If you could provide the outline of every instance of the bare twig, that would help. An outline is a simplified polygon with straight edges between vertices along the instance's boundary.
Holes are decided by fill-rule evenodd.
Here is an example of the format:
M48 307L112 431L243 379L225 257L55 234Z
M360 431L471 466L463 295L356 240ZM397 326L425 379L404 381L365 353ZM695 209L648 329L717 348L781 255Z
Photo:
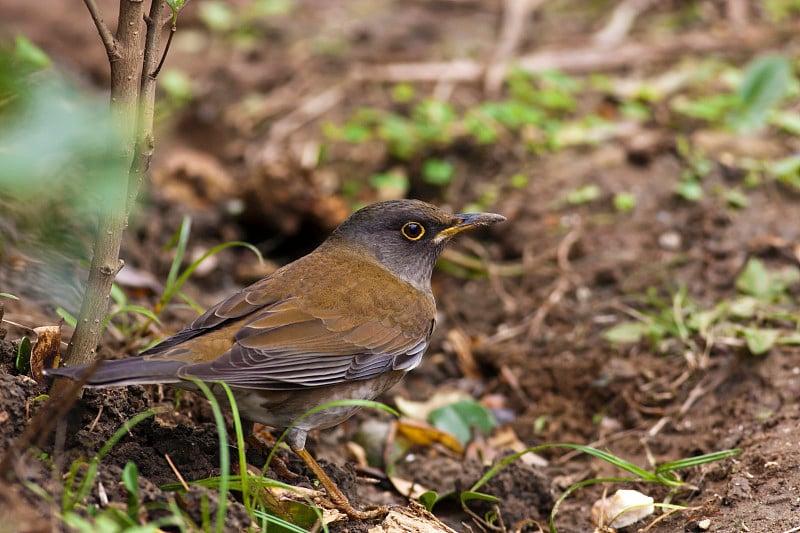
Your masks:
M99 10L94 0L83 0L94 22L98 32L105 47L109 59L119 58L119 48L116 40L108 27L105 23Z
M261 152L260 156L262 161L269 161L275 159L279 144L295 131L304 125L330 110L345 97L344 85L337 85L307 99L293 111L284 117L276 121L272 126L266 146Z
M165 459L175 475L185 490L188 492L190 489L184 478L173 462L168 454L164 454ZM246 475L246 473L242 473L242 476Z
M546 50L517 58L516 65L524 71L533 72L556 70L574 74L610 70L659 61L684 53L699 54L734 50L739 53L768 47L772 44L784 42L800 30L800 23L794 22L777 27L758 27L719 33L700 31L689 33L667 40L652 42L628 42L607 48L599 48L594 44L572 49ZM447 79L459 82L475 82L483 77L485 69L479 62L462 59L449 62L417 63L397 63L381 65L361 65L354 68L350 76L357 80L398 82L403 81L438 81Z
M593 40L595 44L602 46L611 46L616 45L623 41L629 32L637 17L655 3L655 0L624 0L617 5L609 20L603 28L593 36Z
M739 28L744 27L749 21L749 6L747 0L726 0L726 13L728 18L731 22L732 26Z
M489 96L495 96L499 92L508 67L508 63L518 46L522 36L526 21L530 13L544 3L545 0L505 0L503 4L503 18L497 45L485 73L484 84L484 89Z
M569 254L574 244L578 242L582 233L582 229L580 225L576 225L564 238L559 245L556 256L561 273L554 283L547 299L539 307L530 322L527 334L529 339L535 337L540 332L542 324L550 312L562 299L572 285L572 268L569 262Z

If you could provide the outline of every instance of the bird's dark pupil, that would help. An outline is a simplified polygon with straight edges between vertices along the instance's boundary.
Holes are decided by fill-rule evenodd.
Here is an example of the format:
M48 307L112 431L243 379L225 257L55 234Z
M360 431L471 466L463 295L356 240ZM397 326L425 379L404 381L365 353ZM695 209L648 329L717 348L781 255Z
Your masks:
M416 222L408 221L410 222L405 223L401 229L403 236L409 240L414 241L421 239L425 232L425 228L420 224Z

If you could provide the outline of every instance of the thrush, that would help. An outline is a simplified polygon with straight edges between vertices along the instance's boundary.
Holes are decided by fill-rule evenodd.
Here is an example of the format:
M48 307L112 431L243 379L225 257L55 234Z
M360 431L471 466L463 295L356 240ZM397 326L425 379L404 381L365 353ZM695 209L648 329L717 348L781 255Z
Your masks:
M428 345L435 323L436 306L430 283L435 263L448 241L464 231L501 222L506 218L492 213L452 214L417 200L396 200L372 204L352 214L314 251L211 307L183 330L133 358L102 362L88 378L87 387L101 387L164 383L193 390L192 377L208 383L225 382L232 388L240 412L246 420L288 429L287 442L320 481L332 502L351 518L362 519L385 513L385 509L357 511L304 447L310 430L335 426L352 416L360 407L349 405L328 408L303 417L311 409L336 400L371 400L390 388L408 371L418 366ZM48 375L81 380L91 364L48 370ZM218 387L214 394L225 395Z

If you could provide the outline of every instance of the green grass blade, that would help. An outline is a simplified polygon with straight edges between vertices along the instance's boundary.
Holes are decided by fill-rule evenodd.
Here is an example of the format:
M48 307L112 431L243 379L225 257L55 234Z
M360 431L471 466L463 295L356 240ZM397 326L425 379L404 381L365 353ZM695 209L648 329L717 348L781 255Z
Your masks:
M228 497L230 477L230 460L229 451L227 443L227 433L225 427L224 418L218 401L208 386L201 380L188 376L187 378L191 380L203 393L209 401L213 412L218 433L220 453L220 469L219 498L216 520L215 531L218 533L223 533L225 528L225 517Z
M231 241L217 245L206 252L199 258L188 266L185 271L181 273L170 287L172 297L176 293L189 277L190 277L203 261L219 252L232 247L244 247L250 250L256 255L260 262L263 262L263 258L259 250L254 246L248 243L241 241Z
M742 449L729 449L693 457L686 458L661 464L655 468L655 473L660 474L717 461L720 461L737 455L741 453Z
M125 313L136 313L144 316L160 325L162 323L154 312L142 306L136 305L124 305L107 314L103 321L102 326L104 329L113 317Z
M249 475L247 469L247 464L245 454L245 447L242 423L235 398L229 385L224 382L219 382L225 392L228 399L233 417L238 456L240 475L240 490L242 494L243 503L249 514L252 514L252 509L251 496L248 485Z
M175 244L176 250L176 254L171 264L166 283L164 294L162 294L162 304L167 302L166 296L174 284L179 272L180 266L183 260L188 242L192 222L192 218L188 215L184 215L180 227L168 245L168 248Z

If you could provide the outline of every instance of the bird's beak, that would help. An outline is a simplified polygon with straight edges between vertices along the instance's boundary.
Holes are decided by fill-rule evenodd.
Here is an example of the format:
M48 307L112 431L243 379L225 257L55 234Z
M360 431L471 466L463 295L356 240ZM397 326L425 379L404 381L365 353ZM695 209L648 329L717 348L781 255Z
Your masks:
M454 219L452 225L440 231L435 238L437 242L449 240L456 235L462 232L470 230L475 228L488 226L507 220L504 216L492 213L472 213L470 214L459 214L453 215Z

